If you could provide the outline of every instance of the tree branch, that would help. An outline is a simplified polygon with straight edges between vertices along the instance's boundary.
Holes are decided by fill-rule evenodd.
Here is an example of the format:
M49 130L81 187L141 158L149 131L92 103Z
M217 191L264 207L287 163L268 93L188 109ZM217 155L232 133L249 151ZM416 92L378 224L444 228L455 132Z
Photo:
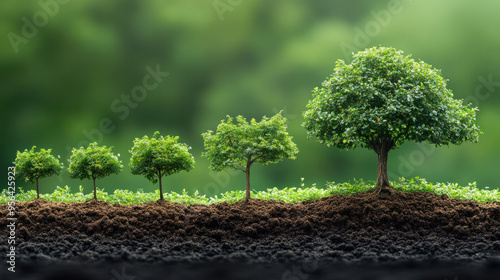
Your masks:
M264 155L260 154L257 156L252 160L251 159L251 164L252 164L257 160L262 158L263 156Z

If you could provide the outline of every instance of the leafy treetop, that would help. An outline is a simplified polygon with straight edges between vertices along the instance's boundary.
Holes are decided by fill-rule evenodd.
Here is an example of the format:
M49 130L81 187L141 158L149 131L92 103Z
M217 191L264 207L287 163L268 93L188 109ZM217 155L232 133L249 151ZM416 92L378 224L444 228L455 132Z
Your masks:
M350 149L359 146L373 148L384 143L389 150L399 146L406 140L420 142L425 141L437 145L459 144L465 141L477 142L480 131L475 119L477 108L470 108L462 104L462 100L453 99L453 94L446 86L446 80L440 76L440 71L421 61L416 61L393 48L376 47L354 54L352 64L347 64L341 60L337 61L333 74L323 82L322 87L313 89L313 99L307 106L304 125L310 137L315 137L319 142L345 149Z
M71 156L69 160L70 164L68 170L71 178L84 180L85 179L98 179L106 177L112 174L117 174L122 170L123 166L117 156L112 151L113 147L99 146L96 142L89 144L88 148L81 147L77 149L73 148Z
M246 171L247 163L259 163L265 165L272 163L276 163L285 158L294 159L299 150L286 131L286 118L282 117L281 112L271 118L263 117L261 122L257 122L254 118L248 123L244 117L240 116L236 117L236 123L233 123L233 119L229 116L218 125L215 135L212 130L202 134L204 138L205 151L202 155L206 157L211 161L210 168L215 171L221 171L226 168L232 168Z

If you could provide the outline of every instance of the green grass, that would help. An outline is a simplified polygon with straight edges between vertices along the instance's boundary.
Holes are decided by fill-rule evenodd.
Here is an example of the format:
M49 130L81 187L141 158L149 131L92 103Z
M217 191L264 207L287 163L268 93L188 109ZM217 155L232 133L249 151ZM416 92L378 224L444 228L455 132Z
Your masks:
M301 187L286 188L282 189L273 188L266 191L252 191L252 197L254 198L292 202L317 199L335 194L343 194L350 195L374 188L374 182L369 181L357 180L353 182L341 183L328 182L324 188L317 188L315 183L310 187L305 187L304 183L302 178ZM471 183L467 186L460 186L455 183L430 183L425 180L417 177L412 179L401 178L392 184L396 190L408 192L416 191L431 192L438 194L438 195L445 194L450 197L467 200L475 200L479 202L500 201L500 193L497 189L491 190L486 189L482 190L477 188L476 183ZM239 191L229 191L213 197L207 197L196 192L189 194L185 190L181 193L172 192L164 193L165 199L173 202L177 202L185 204L211 204L225 201L228 202L235 202L244 199L244 190ZM157 200L159 197L159 191L147 193L141 190L135 192L127 190L116 190L111 194L98 189L98 198L103 201L113 204L119 203L127 205L144 203ZM81 186L79 192L71 193L69 187L67 186L63 188L59 187L51 194L41 194L40 197L46 200L61 202L82 202L92 199L94 193L90 192L86 194ZM33 200L36 196L36 190L25 191L18 188L15 199L17 201L28 201ZM6 189L0 195L0 205L10 201L10 197Z

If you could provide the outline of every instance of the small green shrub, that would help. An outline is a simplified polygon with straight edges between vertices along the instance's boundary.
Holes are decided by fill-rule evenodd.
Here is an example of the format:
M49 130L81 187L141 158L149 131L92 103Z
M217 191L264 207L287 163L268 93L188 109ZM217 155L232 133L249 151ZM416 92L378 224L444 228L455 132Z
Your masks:
M14 162L13 162L16 168L16 177L30 183L36 183L36 189L37 199L40 198L39 187L39 179L55 175L59 175L63 169L63 164L59 162L58 158L54 157L51 153L51 149L46 150L41 148L39 152L35 152L36 146L33 146L29 152L26 148L24 152L17 151L17 156Z
M238 116L234 125L233 119L229 116L219 124L214 135L212 130L202 134L206 151L202 154L210 160L210 168L215 171L221 171L227 168L231 168L243 171L246 175L246 201L250 200L250 169L253 163L259 163L265 165L272 163L276 163L283 159L295 159L298 149L286 130L286 118L282 117L281 112L270 118L263 117L260 123L253 118L249 124L243 116Z
M178 143L179 137L163 136L157 131L152 138L145 136L141 138L137 138L133 141L134 145L130 151L131 155L130 164L132 174L145 176L150 181L154 184L159 181L160 200L164 200L162 185L162 176L175 174L183 170L188 171L194 168L195 161L193 156L189 153L190 147L183 143Z
M82 179L80 180L89 179L93 179L94 195L93 199L97 200L97 196L96 179L104 178L112 174L117 174L121 172L123 166L117 156L112 151L112 147L108 148L105 146L98 146L96 142L89 144L88 148L80 147L79 149L73 148L71 156L69 160L70 164L68 170L71 178Z

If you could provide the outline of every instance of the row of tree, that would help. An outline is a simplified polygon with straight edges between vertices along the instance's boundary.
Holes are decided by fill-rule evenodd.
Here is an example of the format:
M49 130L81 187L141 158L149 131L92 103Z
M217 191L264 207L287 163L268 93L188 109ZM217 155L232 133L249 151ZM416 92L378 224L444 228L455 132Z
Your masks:
M227 168L242 170L246 175L246 200L250 200L250 168L254 162L264 164L276 163L285 158L294 159L298 150L286 130L285 119L280 113L270 118L264 116L259 123L253 118L249 123L242 116L238 116L235 124L230 116L220 122L216 132L210 131L202 134L204 140L206 152L201 154L211 160L210 169L217 171L221 171ZM144 176L154 184L159 182L160 200L163 200L162 177L174 174L184 170L189 171L194 168L195 161L187 144L178 142L179 136L162 136L157 130L151 138L147 136L135 139L131 151L130 166L132 174ZM69 161L68 171L71 178L84 180L89 179L93 180L94 198L97 201L96 180L114 174L121 173L123 166L118 154L113 154L112 147L100 146L95 142L86 147L73 148ZM36 183L37 193L39 199L39 179L54 175L60 175L65 166L51 153L51 149L41 149L37 152L35 146L23 152L18 151L15 163L17 177L31 183Z
M433 68L422 61L416 61L393 48L374 47L355 54L350 65L339 59L332 75L323 82L322 87L313 89L313 97L303 115L305 120L304 124L309 136L315 138L318 142L348 150L359 146L373 150L378 155L378 174L376 186L377 193L392 192L387 173L388 153L406 141L429 142L437 146L461 143L465 141L477 142L481 132L476 121L476 108L471 108L454 98L439 70ZM286 158L294 159L298 149L286 131L285 120L279 113L271 118L264 117L260 123L252 119L250 123L240 116L235 121L230 117L220 123L215 134L211 131L202 134L206 151L202 154L210 160L210 168L218 172L231 167L246 172L246 200L250 199L250 169L253 163L267 164L274 163ZM194 165L194 160L186 144L178 143L178 137L162 136L156 132L152 138L135 139L130 162L132 173L143 175L153 183L160 182L160 199L163 199L161 178L183 170L190 171ZM96 199L95 179L120 172L122 164L109 148L101 147L94 143L87 148L74 149L70 160L69 172L72 178L94 179L94 198ZM17 172L28 181L37 182L38 193L38 178L60 173L63 165L45 149L37 153L33 150L19 153L16 160Z

